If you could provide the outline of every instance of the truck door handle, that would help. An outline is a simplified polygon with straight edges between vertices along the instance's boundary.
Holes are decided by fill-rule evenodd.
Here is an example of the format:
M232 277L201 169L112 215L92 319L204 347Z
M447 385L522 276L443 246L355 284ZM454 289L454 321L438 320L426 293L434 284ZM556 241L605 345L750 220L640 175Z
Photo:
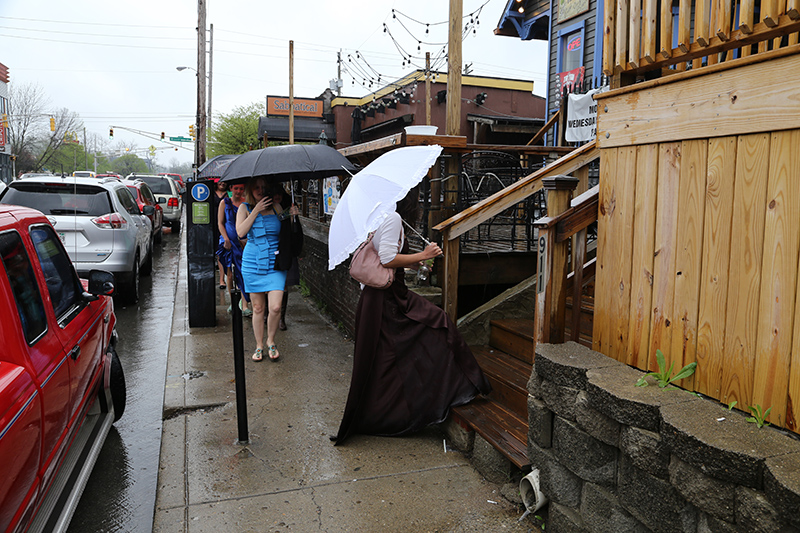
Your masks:
M80 353L81 350L79 345L77 345L71 349L68 355L74 362L79 357Z

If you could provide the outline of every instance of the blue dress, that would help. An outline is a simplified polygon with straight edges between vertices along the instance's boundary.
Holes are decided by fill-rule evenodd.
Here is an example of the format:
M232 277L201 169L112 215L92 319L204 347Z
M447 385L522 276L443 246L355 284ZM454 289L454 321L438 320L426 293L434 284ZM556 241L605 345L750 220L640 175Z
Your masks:
M275 270L275 260L278 250L278 246L281 223L278 217L274 214L270 215L259 214L253 224L247 235L247 242L242 257L242 271L246 293L259 293L277 290L284 290L287 272ZM248 210L252 207L246 203Z
M231 248L227 250L224 247L224 237L220 235L216 254L227 273L232 265L234 268L234 276L236 285L241 292L246 302L250 301L249 294L245 291L242 273L242 257L243 251L236 230L236 217L238 209L232 202L228 196L222 199L225 205L225 229L231 244Z

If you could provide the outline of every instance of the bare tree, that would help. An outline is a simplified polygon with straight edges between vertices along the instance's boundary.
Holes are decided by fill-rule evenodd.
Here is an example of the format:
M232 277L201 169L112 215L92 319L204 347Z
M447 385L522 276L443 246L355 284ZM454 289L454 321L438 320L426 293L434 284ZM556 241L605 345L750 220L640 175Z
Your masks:
M35 165L35 169L39 169L46 168L53 157L66 140L71 139L77 140L78 136L77 132L83 129L83 124L77 113L70 111L65 108L60 108L53 116L55 120L55 127L54 131L50 131L50 135L41 136L37 142L38 154Z

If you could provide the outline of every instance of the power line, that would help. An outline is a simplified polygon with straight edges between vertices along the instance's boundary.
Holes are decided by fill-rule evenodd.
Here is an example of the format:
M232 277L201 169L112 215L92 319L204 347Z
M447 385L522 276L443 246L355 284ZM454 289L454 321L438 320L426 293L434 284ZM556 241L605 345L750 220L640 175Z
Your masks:
M116 24L110 23L97 23L81 21L50 20L44 19L37 19L16 17L0 16L0 19L15 20L31 22L37 22L59 24L65 24L70 26L79 25L85 25L111 27L149 28L156 29L191 29L184 26L165 26L143 25Z

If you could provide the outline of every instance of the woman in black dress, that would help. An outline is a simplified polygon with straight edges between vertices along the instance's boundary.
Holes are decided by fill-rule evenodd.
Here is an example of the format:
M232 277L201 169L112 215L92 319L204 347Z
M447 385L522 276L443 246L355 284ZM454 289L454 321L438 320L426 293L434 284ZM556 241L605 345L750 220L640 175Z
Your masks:
M417 221L418 189L414 188L397 206L396 213L392 213L375 233L372 243L380 255L383 266L397 269L393 283L387 290L364 286L357 308L353 373L345 410L338 433L333 439L339 445L353 434L400 436L443 421L452 407L467 403L480 394L489 394L491 388L470 350L444 311L408 289L404 280L404 267L417 268L421 262L441 254L440 246L431 243L420 253L410 254L401 221L412 225Z

